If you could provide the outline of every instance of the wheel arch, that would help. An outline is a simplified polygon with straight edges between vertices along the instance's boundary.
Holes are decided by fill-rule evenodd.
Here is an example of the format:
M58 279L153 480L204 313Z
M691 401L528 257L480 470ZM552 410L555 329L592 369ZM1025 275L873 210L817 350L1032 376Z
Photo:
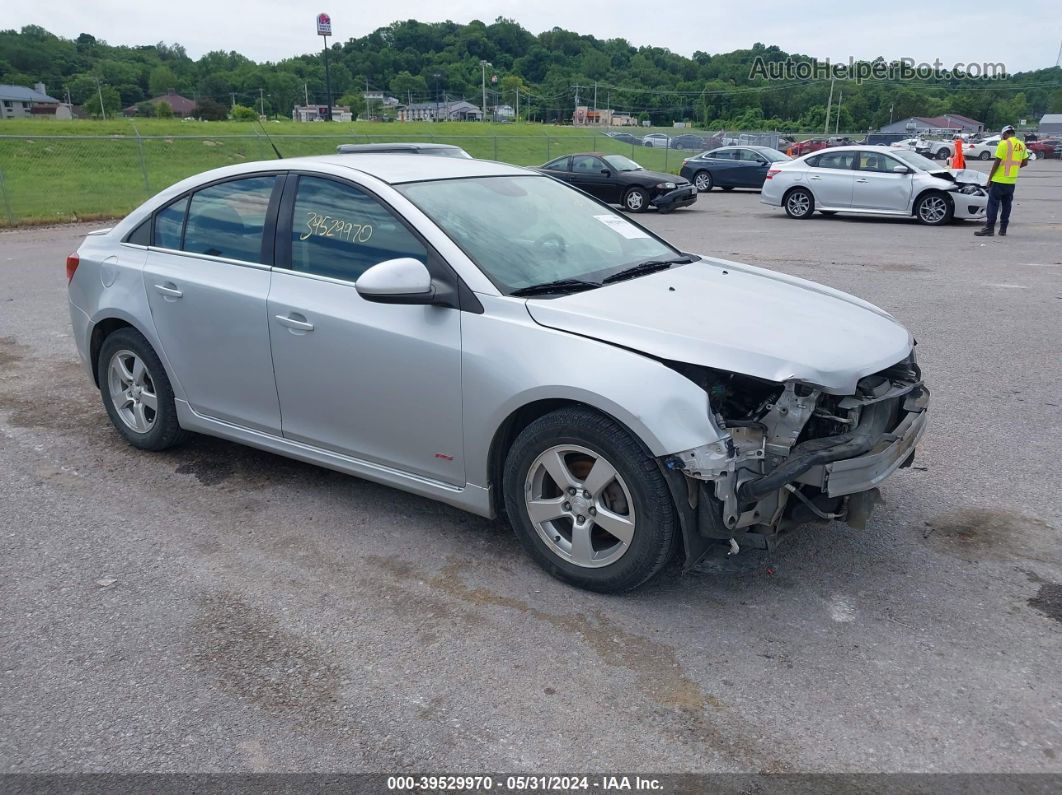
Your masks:
M938 194L944 197L951 205L954 211L955 202L950 191L936 186L929 186L918 192L914 197L911 204L910 213L912 216L916 216L919 202L928 194Z
M151 334L147 333L134 319L122 313L109 313L93 319L89 343L89 360L92 370L93 382L99 387L98 367L99 363L99 357L104 341L113 333L123 328L131 328L141 334L159 357L166 371L167 376L176 392L176 380L162 350Z

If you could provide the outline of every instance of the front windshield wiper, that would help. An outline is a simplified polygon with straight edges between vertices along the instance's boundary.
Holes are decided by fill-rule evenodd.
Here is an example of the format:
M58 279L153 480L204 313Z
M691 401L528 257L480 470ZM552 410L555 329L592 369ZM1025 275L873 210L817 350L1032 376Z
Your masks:
M617 272L603 279L602 283L607 284L659 271L668 269L674 264L685 264L695 261L694 256L686 255L681 257L665 260L647 260Z
M566 278L528 286L511 291L509 295L523 297L566 292L576 292L598 288L602 285L597 282Z

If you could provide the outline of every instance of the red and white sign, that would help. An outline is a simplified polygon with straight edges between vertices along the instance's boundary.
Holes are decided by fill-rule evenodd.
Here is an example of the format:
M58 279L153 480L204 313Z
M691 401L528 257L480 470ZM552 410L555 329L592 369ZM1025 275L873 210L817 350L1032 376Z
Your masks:
M317 15L317 34L321 36L328 36L332 35L331 24L331 17L326 13L321 13Z

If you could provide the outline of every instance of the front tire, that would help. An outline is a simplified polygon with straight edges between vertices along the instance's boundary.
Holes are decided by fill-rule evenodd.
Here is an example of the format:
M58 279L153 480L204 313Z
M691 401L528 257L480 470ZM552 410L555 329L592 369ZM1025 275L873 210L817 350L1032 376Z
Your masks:
M985 162L991 158L991 154L987 151L980 152L979 159Z
M791 218L800 219L806 219L811 217L815 210L815 203L814 198L810 191L804 188L795 188L788 193L784 200L784 207L786 212Z
M919 197L915 205L914 214L921 223L932 226L939 226L949 223L953 217L954 207L949 197L941 193L931 191Z
M671 558L677 538L677 520L668 487L656 463L629 432L612 419L591 410L576 407L562 409L539 418L522 431L506 455L503 485L507 513L518 538L537 563L553 576L578 587L601 592L620 592L634 589L654 576Z
M937 159L944 161L945 160L952 156L948 149L940 149L937 155Z
M649 203L649 197L648 192L641 188L635 187L628 190L623 198L623 204L624 208L631 212L644 212L648 209Z
M132 445L145 450L160 451L176 445L185 438L186 432L181 429L177 417L172 388L159 358L147 340L137 330L126 327L118 330L106 337L101 348L97 368L98 381L104 406L112 423L120 434Z

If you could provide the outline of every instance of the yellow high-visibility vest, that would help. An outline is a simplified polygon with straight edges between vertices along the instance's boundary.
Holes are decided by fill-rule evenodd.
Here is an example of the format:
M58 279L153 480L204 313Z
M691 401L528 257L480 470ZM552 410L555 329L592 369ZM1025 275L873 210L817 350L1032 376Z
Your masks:
M991 181L1003 184L1016 184L1022 161L1028 159L1028 154L1025 144L1014 136L1000 141L996 148L995 157L1001 161Z

